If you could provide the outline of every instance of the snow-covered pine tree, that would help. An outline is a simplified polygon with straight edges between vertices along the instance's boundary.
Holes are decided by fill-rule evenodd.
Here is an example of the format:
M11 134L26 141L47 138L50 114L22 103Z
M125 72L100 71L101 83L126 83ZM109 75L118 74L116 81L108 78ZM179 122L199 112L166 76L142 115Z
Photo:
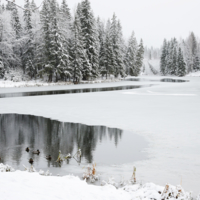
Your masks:
M179 48L178 56L177 67L177 76L181 77L184 76L185 76L186 72L186 66L183 56L181 48Z
M62 36L65 38L64 40L66 48L68 45L68 41L70 37L71 33L71 21L72 19L69 7L68 6L66 0L62 0L61 7L60 6L59 22L59 28L61 31Z
M113 49L114 57L113 55L112 65L113 63L114 73L115 77L119 77L117 76L120 75L123 77L125 74L125 70L124 66L123 59L121 44L122 40L121 25L118 23L117 18L115 14L113 14L110 31L111 31L111 37Z
M6 10L10 10L10 12L13 8L13 3L9 1L8 1L6 5Z
M171 75L176 75L177 73L177 61L178 59L177 48L174 48L173 51L172 59L172 63L173 63L171 71Z
M192 32L189 37L189 42L188 40L192 53L193 57L196 53L197 51L197 41L194 33Z
M125 55L125 43L123 39L122 28L120 21L118 20L117 26L118 30L118 39L119 51L119 55L117 60L119 68L118 68L120 76L123 77L127 76L126 75L125 70L126 72L125 67L124 61Z
M51 21L50 12L51 12L50 8L50 4L49 0L44 0L42 8L40 15L41 15L41 21L42 27L41 31L42 35L42 43L39 47L37 53L37 57L40 57L39 63L40 67L42 66L44 67L48 62L51 58L50 57L51 55L50 50L51 36L50 38L51 32ZM50 75L49 72L48 74Z
M166 64L167 52L167 43L166 39L164 39L163 46L162 45L162 50L160 62L160 69L161 75L164 75L165 77L166 73L166 68L167 62Z
M35 13L35 10L37 7L34 0L32 0L31 3L30 7L33 13L34 11Z
M81 16L80 20L81 24L81 30L83 38L83 46L86 52L90 64L92 68L91 69L92 78L97 78L99 75L99 61L98 42L98 35L96 26L96 22L92 11L91 8L89 0L83 0L81 4ZM83 79L85 80L89 78L87 76L86 78L83 74ZM90 66L87 66L87 72L90 68Z
M137 43L134 32L132 32L130 39L129 37L127 52L126 51L126 56L125 61L128 74L132 76L136 76L136 62L137 46L138 46Z
M25 43L23 49L22 61L24 73L26 72L31 78L35 77L37 73L37 70L34 64L34 49L35 51L33 39L32 25L31 18L32 14L31 9L31 5L29 0L25 0L24 11L24 20L25 24L24 28L25 32Z
M22 27L20 22L19 17L18 11L16 5L13 6L11 17L12 16L11 22L13 27L14 33L15 31L16 39L19 39L22 35Z
M25 27L24 27L27 33L30 33L32 30L31 15L32 17L31 6L30 2L29 0L25 0L24 11L24 17Z
M113 47L112 43L111 32L111 24L110 20L108 20L106 26L105 47L105 57L104 61L105 63L105 67L104 72L106 76L106 78L111 75L114 75L115 70L114 67L113 63L114 57Z
M191 58L190 56L190 63L191 61L189 72L192 72L194 69L195 71L197 70L193 68L195 68L195 62L197 54L197 41L194 33L192 32L189 37L187 42L191 53L190 54Z
M64 40L62 36L61 35L58 25L58 17L56 0L52 0L50 1L51 15L51 22L50 45L50 59L48 65L51 69L50 81L52 81L52 75L55 74L56 78L56 82L58 79L58 75L60 75L62 79L71 77L71 69L69 63L69 56L67 50L64 46L63 43Z
M172 75L174 70L173 67L173 58L174 44L173 40L169 41L168 58L168 66L167 64L168 70L168 74L171 75Z
M170 55L171 57L170 53L171 49L171 44L169 40L167 43L167 50L166 63L165 72L166 76L168 74L170 74L171 63L171 59Z
M135 73L137 77L139 75L143 64L144 54L143 40L141 39L137 52L136 57L136 73Z
M181 46L182 46L184 59L186 63L186 69L187 73L191 72L193 67L192 64L192 53L190 49L187 41L183 40L182 39Z
M67 0L62 0L60 11L61 12L63 17L67 20L69 21L67 22L70 22L72 17L71 16L70 10L66 1Z
M70 56L71 64L73 71L73 80L74 82L78 82L82 79L83 75L82 73L83 71L83 64L85 53L84 55L84 50L82 44L81 27L80 20L77 13L76 12L72 28L72 35L73 33L71 40ZM84 75L87 76L87 74Z
M175 37L174 39L173 37L172 41L173 45L172 54L172 62L171 75L176 75L177 67L177 63L178 55L177 50L178 52L178 43Z
M104 25L100 18L98 16L97 21L98 36L99 40L99 69L100 73L102 76L103 78L104 74L105 76L107 72L105 66L105 39L106 34L105 33Z
M20 61L18 57L16 55L14 51L14 45L15 36L11 22L11 13L10 11L6 11L1 15L0 16L0 56L4 65L4 69L7 71L11 68L15 68L19 66L20 66Z
M200 63L199 54L198 56L196 52L196 56L194 58L193 67L194 71L199 71L200 69Z

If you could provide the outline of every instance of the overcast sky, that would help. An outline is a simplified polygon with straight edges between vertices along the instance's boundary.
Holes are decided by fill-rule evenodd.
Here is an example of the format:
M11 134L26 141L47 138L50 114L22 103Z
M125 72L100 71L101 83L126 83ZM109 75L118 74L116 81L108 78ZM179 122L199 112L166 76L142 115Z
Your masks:
M114 12L120 20L122 24L124 37L127 38L129 37L132 31L134 31L138 40L141 38L143 39L145 45L149 46L160 47L163 42L163 38L171 39L169 38L175 37L179 39L180 37L184 38L188 36L192 30L197 36L200 36L200 0L90 0L92 9L96 15L94 16L99 16L103 19L111 18ZM66 0L71 10L73 11L78 2L81 2L81 0ZM15 0L17 4L23 5L24 0ZM35 0L36 4L39 5L43 0ZM5 3L5 0L1 1ZM60 2L62 0L57 0Z

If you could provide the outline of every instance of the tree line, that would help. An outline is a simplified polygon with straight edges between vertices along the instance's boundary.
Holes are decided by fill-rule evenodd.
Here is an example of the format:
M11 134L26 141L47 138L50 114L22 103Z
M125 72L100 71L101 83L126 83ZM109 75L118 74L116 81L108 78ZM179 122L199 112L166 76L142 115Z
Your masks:
M82 80L89 80L101 77L107 78L111 76L118 77L124 77L128 75L139 76L143 63L144 49L142 39L138 45L134 32L133 32L127 42L123 39L122 27L120 22L115 14L105 24L99 17L95 18L94 14L91 8L89 0L84 0L78 4L73 17L67 4L66 0L62 1L60 6L56 0L44 0L42 7L38 10L34 1L25 0L24 10L17 8L15 4L8 2L6 6L0 5L0 76L4 76L10 69L21 68L24 74L28 74L32 78L48 76L48 81L71 81L78 82Z
M178 43L176 38L171 39L170 41L164 40L160 59L160 71L162 75L169 75L184 76L189 73L192 72L200 71L200 46L194 33L192 32L186 40L181 39L179 43Z

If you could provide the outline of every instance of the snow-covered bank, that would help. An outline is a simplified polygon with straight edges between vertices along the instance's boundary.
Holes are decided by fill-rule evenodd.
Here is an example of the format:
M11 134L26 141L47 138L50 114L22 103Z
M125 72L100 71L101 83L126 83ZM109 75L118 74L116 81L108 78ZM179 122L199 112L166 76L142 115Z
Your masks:
M10 88L15 87L19 88L28 87L40 87L63 86L74 85L74 83L72 82L54 82L50 83L46 81L38 80L22 81L18 81L4 80L0 79L0 88ZM92 81L82 81L78 84L87 84L104 83L119 82L122 80L120 79L113 78L111 79L99 79Z
M62 200L66 199L71 200L92 200L96 199L103 200L127 200L148 199L146 200L154 199L158 200L171 198L169 199L173 200L178 199L191 200L191 194L184 191L180 186L176 187L174 186L168 185L164 187L159 186L152 183L142 184L136 184L134 185L130 184L118 189L113 186L109 184L102 186L98 186L88 185L84 180L80 180L79 178L72 175L64 176L65 177L42 176L35 172L35 173L24 172L20 171L17 171L12 173L0 173L1 200L52 200L58 199Z
M198 71L196 72L190 73L186 76L189 77L200 77L200 71Z

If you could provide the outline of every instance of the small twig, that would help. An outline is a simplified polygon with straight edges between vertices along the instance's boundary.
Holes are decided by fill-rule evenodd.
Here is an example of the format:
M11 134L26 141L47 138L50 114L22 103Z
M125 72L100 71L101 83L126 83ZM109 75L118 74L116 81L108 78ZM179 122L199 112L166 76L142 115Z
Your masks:
M34 9L26 9L20 6L15 3L15 0L11 1L10 0L6 0L6 1L11 3L24 10L34 11L40 8L43 3L43 0L39 7L37 7Z

